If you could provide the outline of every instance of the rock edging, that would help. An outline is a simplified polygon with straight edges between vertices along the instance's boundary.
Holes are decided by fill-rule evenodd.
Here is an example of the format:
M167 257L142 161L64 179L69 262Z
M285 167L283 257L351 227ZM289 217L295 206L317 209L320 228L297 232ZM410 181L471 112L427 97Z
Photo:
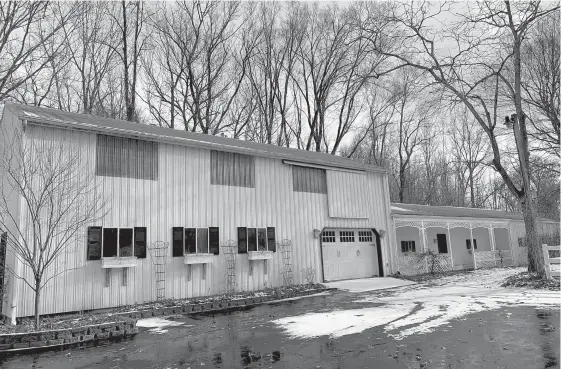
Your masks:
M138 333L138 329L136 326L136 321L124 320L123 319L114 322L102 323L78 327L31 332L2 334L0 336L0 353L5 353L19 351L31 350L43 348L63 346L83 343L120 337L131 336Z
M227 299L209 302L197 303L153 308L135 311L114 313L115 316L121 316L136 319L143 319L153 317L175 315L183 315L196 314L210 312L216 312L260 305L265 303L298 297L302 297L335 290L335 288L324 288L326 287L300 291L294 291L291 293L285 293L270 295L256 296L237 299Z

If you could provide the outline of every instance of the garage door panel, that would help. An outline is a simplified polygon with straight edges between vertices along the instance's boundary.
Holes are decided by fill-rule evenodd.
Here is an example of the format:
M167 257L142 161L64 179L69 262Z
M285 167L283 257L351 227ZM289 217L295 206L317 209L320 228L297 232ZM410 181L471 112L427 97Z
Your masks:
M342 229L325 231L322 235L322 241L324 269L324 279L330 281L345 279L364 278L378 275L377 256L374 236L370 230L354 230ZM371 237L366 236L368 233Z

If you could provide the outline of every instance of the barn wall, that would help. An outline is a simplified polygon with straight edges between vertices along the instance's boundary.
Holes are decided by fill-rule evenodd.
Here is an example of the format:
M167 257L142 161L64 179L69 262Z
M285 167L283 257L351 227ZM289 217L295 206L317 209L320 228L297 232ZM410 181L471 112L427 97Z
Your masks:
M255 188L210 185L210 150L159 143L159 176L157 181L128 178L95 176L96 135L92 133L35 126L31 126L28 132L31 140L61 140L83 150L82 158L90 170L83 174L91 179L92 186L100 185L109 205L109 212L101 221L91 224L106 227L147 227L147 244L162 240L170 243L166 265L166 298L186 298L226 292L226 262L222 250L207 267L206 278L202 277L203 265L192 265L192 279L188 280L187 269L182 257L171 257L172 227L220 227L220 244L229 240L237 241L237 227L276 227L276 240L290 239L292 243L292 267L295 283L306 282L302 271L306 268L314 268L316 281L320 281L322 269L319 239L313 238L313 230L328 227L337 227L390 229L389 199L385 198L385 179L381 173L366 173L366 189L361 191L360 201L365 205L367 218L361 219L329 218L327 194L293 192L292 167L277 159L256 157L255 162ZM104 308L156 300L155 272L149 252L146 259L138 259L138 267L128 268L127 285L123 285L123 272L119 269L110 270L110 286L105 288L105 271L101 267L101 261L86 261L85 229L72 243L71 252L65 254L51 272L73 269L53 279L44 289L41 310L43 314ZM280 252L276 252L265 276L262 261L254 262L253 274L249 276L249 263L247 254L238 254L236 258L237 291L249 291L282 285L283 260ZM33 293L26 285L20 282L16 316L27 316L33 314ZM386 266L391 272L390 247L394 235L390 235L381 240Z
M22 125L16 114L11 110L9 106L5 106L2 112L2 116L0 122L0 144L2 149L8 147L12 149L14 153L18 151L20 146L22 134ZM6 253L4 276L4 284L5 290L4 295L0 303L2 306L2 315L8 316L12 316L12 310L13 300L16 295L17 282L15 283L13 275L8 272L8 268L13 270L16 265L15 255L9 247ZM0 187L5 192L6 196L7 210L12 218L18 223L20 216L20 197L11 191L12 185L7 179L6 175L0 166ZM13 235L17 234L17 229L16 224L6 220L7 225L7 229L0 229L0 234L4 232ZM17 166L11 165L12 170L17 169ZM0 151L0 160L4 160L1 153Z

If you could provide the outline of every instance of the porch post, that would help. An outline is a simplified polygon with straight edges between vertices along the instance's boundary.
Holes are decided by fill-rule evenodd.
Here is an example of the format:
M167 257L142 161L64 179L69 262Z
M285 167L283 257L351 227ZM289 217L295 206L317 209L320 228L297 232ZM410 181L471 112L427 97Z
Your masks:
M474 265L474 270L477 269L475 253L475 247L473 237L473 227L471 223L469 223L470 235L471 248L473 257Z
M450 254L451 264L452 270L454 270L454 266L453 255L451 239L450 232L450 224L451 223L447 222L447 234L449 242L450 248Z
M427 251L427 247L426 230L424 225L424 221L421 221L421 227L419 230L421 241L422 248L422 252L425 253ZM425 267L427 274L428 272L428 263L426 255L425 254L424 260L425 258Z
M494 265L496 268L496 255L495 251L496 247L495 240L494 229L491 223L490 222L488 232L489 230L489 236L491 247L492 253L493 255Z

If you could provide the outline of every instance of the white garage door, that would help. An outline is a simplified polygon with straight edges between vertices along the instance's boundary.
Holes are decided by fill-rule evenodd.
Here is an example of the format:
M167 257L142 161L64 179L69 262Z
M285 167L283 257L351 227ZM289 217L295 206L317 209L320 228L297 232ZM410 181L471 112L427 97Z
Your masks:
M374 277L378 275L378 265L375 238L371 230L362 230L342 229L340 230L324 230L322 233L322 245L324 272L324 277L326 281L331 281L347 279Z

